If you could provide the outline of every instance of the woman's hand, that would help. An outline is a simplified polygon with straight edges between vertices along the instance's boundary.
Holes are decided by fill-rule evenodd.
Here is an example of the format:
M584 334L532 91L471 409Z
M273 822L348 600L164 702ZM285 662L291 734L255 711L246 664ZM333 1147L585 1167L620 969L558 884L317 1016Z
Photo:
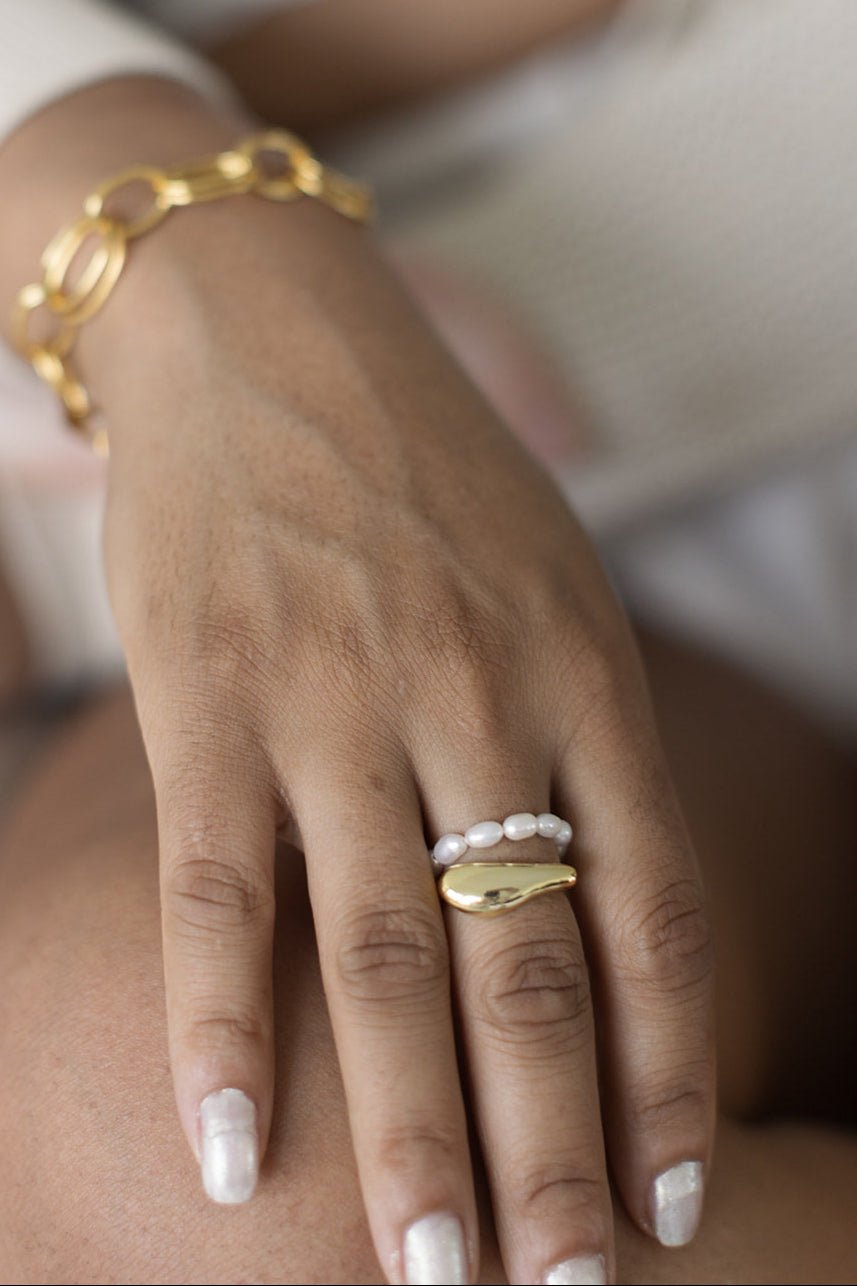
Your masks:
M91 352L113 432L105 542L112 599L124 641L158 799L170 1044L180 1116L214 1198L234 1202L250 1195L271 1119L273 1013L270 978L275 833L291 826L302 838L324 974L369 1217L382 1267L393 1281L452 1282L475 1276L477 1236L463 1084L479 1131L509 1280L596 1281L613 1273L608 1161L631 1217L672 1245L693 1235L710 1151L713 1101L710 952L698 876L664 766L631 636L591 547L556 491L494 418L435 341L371 250L365 234L309 201L283 209L249 197L179 214L141 246L133 283L122 283ZM481 820L550 810L574 820L578 886L571 899L552 894L496 921L440 910L426 845ZM549 861L553 848L538 837L492 850L495 859ZM465 1058L456 1063L454 1012Z
M391 1280L454 1282L476 1276L476 1230L462 1078L467 1079L509 1280L593 1281L614 1271L606 1158L633 1219L672 1245L693 1235L710 1148L713 1093L710 956L698 877L663 765L633 644L592 550L561 499L444 354L358 229L309 200L283 208L247 196L177 213L136 244L109 306L82 332L78 364L108 413L112 441L105 543L110 584L155 782L161 835L164 935L171 1052L181 1119L213 1196L234 1201L249 1196L271 1116L272 1011L270 969L275 833L300 833L366 1203L380 1260ZM228 146L249 124L224 117L169 83L135 78L92 87L32 117L0 151L0 184L31 199L0 202L0 294L11 300L48 238L99 180L134 161L169 162ZM550 810L573 819L579 883L570 902L556 893L489 922L440 908L425 849L440 835L485 819ZM491 857L541 861L553 851L538 837L493 849ZM453 1034L453 997L464 1057L458 1069Z

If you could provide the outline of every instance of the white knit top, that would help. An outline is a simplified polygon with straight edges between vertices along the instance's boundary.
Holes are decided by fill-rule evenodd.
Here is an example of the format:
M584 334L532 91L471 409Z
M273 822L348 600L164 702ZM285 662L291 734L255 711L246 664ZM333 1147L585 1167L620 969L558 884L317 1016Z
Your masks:
M0 0L0 140L24 119L54 99L100 79L132 73L163 75L181 80L214 97L229 96L228 85L204 59L169 33L200 42L225 34L230 28L277 6L276 0L128 0L124 3L105 3L100 0Z

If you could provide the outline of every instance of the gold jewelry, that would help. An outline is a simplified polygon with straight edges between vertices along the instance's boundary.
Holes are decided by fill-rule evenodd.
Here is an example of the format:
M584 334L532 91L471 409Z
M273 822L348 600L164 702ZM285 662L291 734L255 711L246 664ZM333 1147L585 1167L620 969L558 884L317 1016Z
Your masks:
M25 286L17 295L12 316L12 338L16 347L38 374L59 396L71 426L86 433L98 454L107 454L106 431L91 428L92 403L69 358L81 325L101 312L123 271L129 242L153 230L175 208L251 192L274 201L287 202L306 196L314 197L350 219L368 223L375 213L371 190L322 164L299 138L285 130L271 129L245 138L230 150L168 168L134 165L102 183L84 199L82 214L52 238L41 257L42 280ZM150 189L150 205L134 218L126 219L106 212L106 202L125 187L142 184ZM33 338L30 329L32 315L44 308L54 326L46 338ZM69 271L87 242L95 242L87 259L69 281Z
M494 863L470 862L450 866L437 882L441 898L456 909L482 915L497 915L511 910L544 893L572 888L577 882L576 869L562 864Z

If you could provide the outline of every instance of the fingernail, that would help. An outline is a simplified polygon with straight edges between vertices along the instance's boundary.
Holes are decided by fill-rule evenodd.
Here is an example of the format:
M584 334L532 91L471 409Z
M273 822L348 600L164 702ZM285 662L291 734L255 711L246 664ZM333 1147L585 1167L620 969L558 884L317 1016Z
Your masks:
M223 1204L245 1203L252 1195L258 1178L258 1141L255 1104L240 1089L226 1088L209 1094L200 1104L201 1168L204 1191L213 1201Z
M606 1270L604 1257L598 1254L579 1256L565 1260L557 1264L546 1273L543 1280L544 1286L606 1286Z
M446 1213L433 1213L417 1221L408 1228L404 1240L404 1265L406 1286L464 1286L468 1281L467 1259L464 1234L461 1222L456 1216Z
M664 1247L678 1247L690 1243L697 1230L702 1212L703 1192L703 1165L696 1161L687 1161L676 1165L658 1176L654 1183L653 1198L655 1235Z

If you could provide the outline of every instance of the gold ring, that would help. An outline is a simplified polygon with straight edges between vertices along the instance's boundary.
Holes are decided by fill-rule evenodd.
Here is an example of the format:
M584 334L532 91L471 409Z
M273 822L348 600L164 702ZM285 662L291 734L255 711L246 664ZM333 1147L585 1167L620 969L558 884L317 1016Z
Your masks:
M456 864L446 869L438 882L438 888L441 898L450 905L465 912L486 915L497 915L510 911L539 895L554 891L571 889L577 883L576 869L563 864L499 863L468 862Z

